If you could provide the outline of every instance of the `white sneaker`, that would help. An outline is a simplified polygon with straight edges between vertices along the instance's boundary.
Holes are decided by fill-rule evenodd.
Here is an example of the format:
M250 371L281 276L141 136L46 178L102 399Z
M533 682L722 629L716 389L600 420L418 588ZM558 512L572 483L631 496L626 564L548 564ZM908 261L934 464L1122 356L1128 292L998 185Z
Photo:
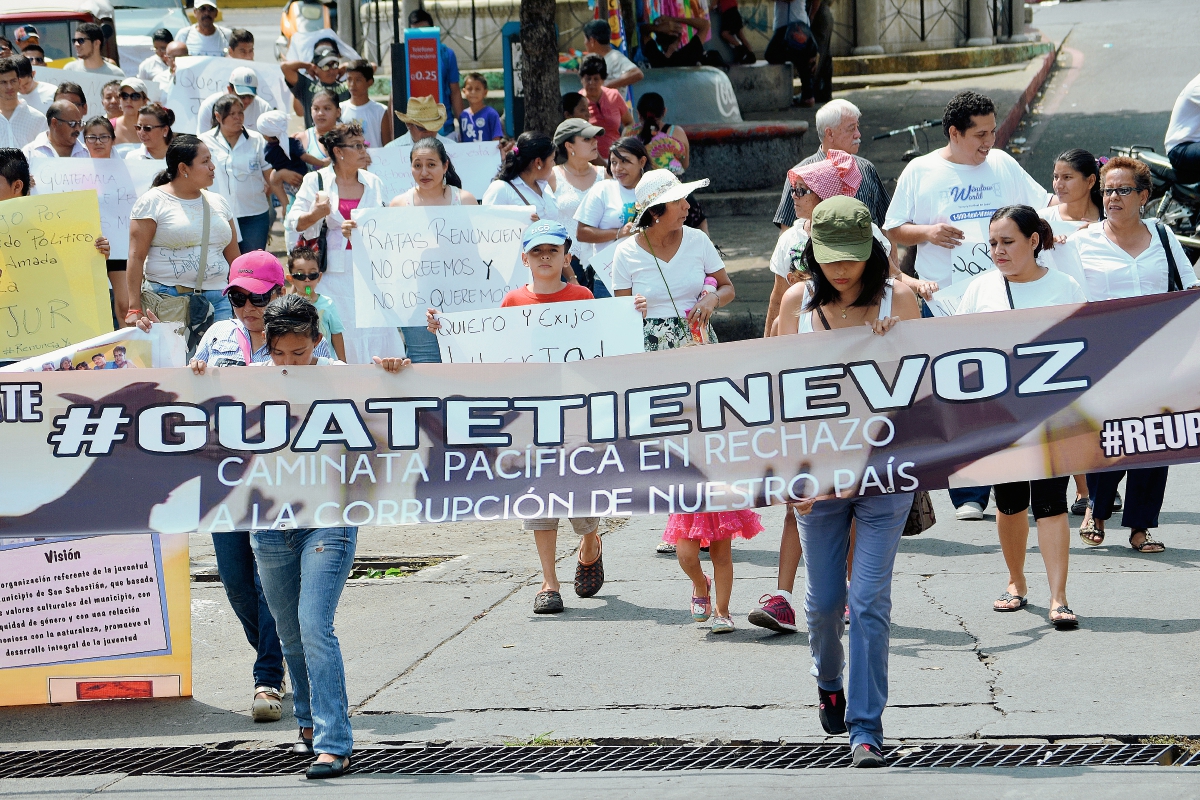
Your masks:
M983 509L981 505L975 502L967 502L956 510L956 519L960 521L974 521L983 519Z

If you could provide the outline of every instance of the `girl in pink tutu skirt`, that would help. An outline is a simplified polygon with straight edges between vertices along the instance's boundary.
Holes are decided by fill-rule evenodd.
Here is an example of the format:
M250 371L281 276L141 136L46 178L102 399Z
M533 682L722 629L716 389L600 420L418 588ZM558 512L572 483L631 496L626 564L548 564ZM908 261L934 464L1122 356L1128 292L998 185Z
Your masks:
M733 583L732 540L736 538L750 539L763 530L760 515L753 510L670 515L663 539L675 545L678 562L693 584L691 603L691 613L694 620L701 623L712 618L712 633L731 633L734 628L729 606ZM705 574L700 559L701 547L708 547L713 570L713 579ZM715 578L715 599L713 596Z

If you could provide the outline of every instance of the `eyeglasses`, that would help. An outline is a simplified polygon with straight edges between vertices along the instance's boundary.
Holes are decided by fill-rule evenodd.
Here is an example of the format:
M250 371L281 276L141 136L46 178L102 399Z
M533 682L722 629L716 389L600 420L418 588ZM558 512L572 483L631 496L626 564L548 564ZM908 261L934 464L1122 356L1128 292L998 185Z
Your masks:
M87 135L83 137L85 142L89 144L102 144L112 140L116 137L105 134L107 135Z
M144 125L138 124L134 126L135 131L149 133L158 128L167 127L164 125Z
M80 45L86 43L91 40L84 37L79 37L71 39L75 45Z
M140 100L144 98L143 94L139 92L120 92L119 97L123 100Z
M228 299L233 307L238 308L244 307L248 300L255 308L262 308L267 306L270 302L275 292L274 289L268 292L260 294L246 293L234 290L230 290L227 294Z
M793 186L791 190L793 196L799 199L804 197L812 192L811 188L805 187L797 187Z
M1123 186L1125 187L1106 187L1102 189L1102 194L1107 197L1107 196L1118 195L1122 197L1125 197L1136 191L1135 187Z
M69 127L70 129L75 130L82 128L82 121L70 121L55 117L53 120Z
M296 281L318 281L321 277L321 273L319 272L306 273L291 273L291 278Z
M351 149L357 151L363 151L367 149L367 146L363 143L358 143L354 144L348 144L336 145L334 146L346 149Z

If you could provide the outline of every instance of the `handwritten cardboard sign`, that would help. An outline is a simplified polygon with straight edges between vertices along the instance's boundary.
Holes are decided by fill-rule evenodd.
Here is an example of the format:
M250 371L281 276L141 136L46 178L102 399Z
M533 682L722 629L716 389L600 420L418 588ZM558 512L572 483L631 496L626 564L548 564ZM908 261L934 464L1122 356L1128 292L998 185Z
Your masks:
M86 191L17 198L0 203L0 360L15 360L42 354L113 330L104 258L95 248L95 240L100 236L101 226L96 192Z
M227 91L230 76L235 69L249 67L254 69L259 80L258 95L274 109L290 110L291 95L278 64L222 57L199 56L177 57L175 78L164 103L176 113L175 131L195 131L197 127L197 116L204 99L215 93Z
M446 143L447 154L463 183L463 188L480 200L501 166L498 142ZM382 148L369 149L372 163L368 170L383 180L385 188L384 196L390 199L414 187L410 159L411 146L394 145Z
M438 341L443 363L469 362L474 363L557 363L644 352L641 314L634 310L633 297L623 297L501 308L439 315L440 327Z
M61 158L30 158L31 173L34 180L33 195L48 195L71 191L94 190L98 195L101 230L110 243L112 260L128 258L130 213L138 198L148 190L155 176L165 168L162 160L86 159Z
M425 326L426 309L432 307L447 312L497 308L507 292L528 282L530 273L520 260L522 234L530 222L528 209L514 206L447 206L368 209L352 212L357 224L351 238L354 268L356 323L359 327Z

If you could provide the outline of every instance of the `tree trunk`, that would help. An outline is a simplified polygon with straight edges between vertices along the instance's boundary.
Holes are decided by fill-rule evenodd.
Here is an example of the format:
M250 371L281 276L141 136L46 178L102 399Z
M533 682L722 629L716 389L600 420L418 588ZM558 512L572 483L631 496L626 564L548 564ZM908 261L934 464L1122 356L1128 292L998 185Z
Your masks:
M555 20L556 8L555 0L522 0L520 13L522 56L521 75L524 103L524 131L540 131L551 136L562 118L558 76L558 58Z

